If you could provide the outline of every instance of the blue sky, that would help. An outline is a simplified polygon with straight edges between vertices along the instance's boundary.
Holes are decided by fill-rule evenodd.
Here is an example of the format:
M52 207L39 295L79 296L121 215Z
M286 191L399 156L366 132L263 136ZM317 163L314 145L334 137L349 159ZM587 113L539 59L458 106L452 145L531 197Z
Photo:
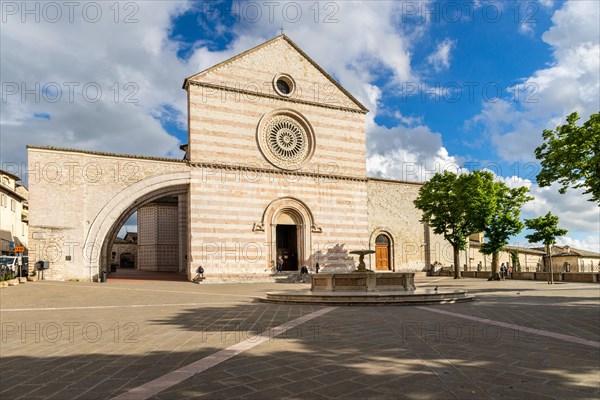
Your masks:
M408 117L419 118L435 131L443 133L444 144L449 151L470 161L490 162L496 159L494 152L482 142L479 146L469 146L470 138L477 133L477 127L467 127L465 122L478 114L484 102L500 94L514 102L514 94L506 89L522 83L523 79L552 62L552 48L540 38L551 24L552 11L560 7L561 1L548 6L531 1L506 5L499 2L490 2L487 9L476 9L467 2L435 2L431 5L408 1L395 21L402 29L421 28L425 25L431 25L428 33L412 50L411 63L424 79L418 83L417 92L411 84L404 87L408 94L395 89L384 90L392 74L384 69L377 71L378 78L373 81L385 91L380 100L383 105L374 119L379 124L389 128L399 123L392 113L399 112ZM199 3L174 19L169 38L182 44L177 54L181 60L187 61L193 53L193 47L200 43L213 52L226 50L237 37L234 31L243 19L259 18L252 6L245 13L231 1ZM450 65L437 72L427 60L436 47L449 37L454 43ZM458 88L458 92L438 97L425 93L422 84L443 88ZM281 25L272 24L272 36L278 35L280 26L294 40L295 24L281 17ZM186 131L168 123L164 127L184 142ZM309 24L314 22L314 12L305 5L302 9ZM263 4L260 9L266 19L269 7ZM279 17L279 7L273 6L273 18ZM524 33L518 27L523 23L531 29ZM432 22L424 21L428 16ZM335 23L329 29L335 30ZM333 18L339 19L337 12Z
M524 208L524 217L533 217L553 211L570 231L562 243L600 252L598 207L573 190L559 196L556 187L538 188L534 178L539 167L533 155L543 129L557 127L571 111L578 111L584 119L600 109L600 4L596 1L557 1L549 0L507 1L479 0L471 2L451 1L306 1L302 2L162 1L120 2L118 16L108 3L100 3L102 18L95 22L77 9L71 22L65 15L56 22L42 13L39 23L29 15L24 22L20 10L3 10L0 42L3 90L0 144L2 164L23 165L26 157L24 147L27 143L127 153L181 157L179 145L187 142L185 92L180 88L184 78L270 39L283 31L371 110L367 124L367 168L371 176L423 181L429 172L450 168L488 168L510 185L527 185L536 199ZM82 88L93 82L104 91L98 103L83 96ZM38 83L40 96L22 95L22 83L30 90ZM48 101L56 91L53 82L64 92L60 102ZM73 101L69 101L67 82L77 82ZM437 100L433 92L443 93Z

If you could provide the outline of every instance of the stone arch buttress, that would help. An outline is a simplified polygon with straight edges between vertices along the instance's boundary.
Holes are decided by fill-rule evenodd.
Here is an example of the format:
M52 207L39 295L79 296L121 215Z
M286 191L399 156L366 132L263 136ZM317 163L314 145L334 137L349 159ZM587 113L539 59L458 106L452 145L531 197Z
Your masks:
M120 192L107 203L93 220L88 231L83 248L86 256L84 267L89 270L90 278L95 279L102 268L106 268L112 240L121 224L125 222L136 209L159 198L166 196L187 193L190 185L190 172L179 172L154 176L137 182L127 187Z

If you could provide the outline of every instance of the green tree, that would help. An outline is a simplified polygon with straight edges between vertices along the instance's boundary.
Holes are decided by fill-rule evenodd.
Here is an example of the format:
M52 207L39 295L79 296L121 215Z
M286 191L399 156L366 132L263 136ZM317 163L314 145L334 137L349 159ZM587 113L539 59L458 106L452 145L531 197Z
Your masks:
M536 159L541 160L542 169L537 176L537 181L540 187L550 186L554 182L558 182L563 186L558 190L563 195L569 186L586 189L584 193L593 195L590 201L600 202L600 113L593 114L581 127L575 123L580 119L576 112L567 117L567 124L559 126L554 130L543 130L544 143L535 150Z
M461 278L459 252L465 249L469 235L479 232L486 222L491 214L493 202L490 202L494 185L492 173L481 171L475 171L470 174L457 175L451 172L446 171L442 173L438 173L421 187L418 197L414 202L415 206L423 212L421 221L429 224L435 234L442 235L453 246L455 279Z
M492 213L483 227L484 236L486 240L481 246L481 253L492 256L492 272L490 280L499 280L498 269L499 253L503 250L508 243L510 237L515 235L522 231L524 226L520 219L521 206L534 198L527 195L529 191L527 187L521 187L512 189L506 186L505 182L495 182L491 198L492 206Z
M548 283L553 283L553 274L552 261L551 246L556 243L556 237L567 234L568 230L560 228L558 226L559 217L553 215L550 211L543 217L539 217L532 219L526 219L525 224L527 228L533 231L531 234L526 235L526 237L530 243L542 243L544 244L549 261L550 271Z

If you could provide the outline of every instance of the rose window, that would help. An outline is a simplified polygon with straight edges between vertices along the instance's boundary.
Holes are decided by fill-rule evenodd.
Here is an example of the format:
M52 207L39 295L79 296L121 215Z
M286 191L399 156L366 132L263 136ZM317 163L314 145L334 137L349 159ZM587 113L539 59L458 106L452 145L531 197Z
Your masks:
M301 161L308 152L306 132L300 124L289 117L285 116L277 116L269 121L265 128L265 133L269 150L277 157L285 161Z
M258 135L259 147L269 162L278 167L284 169L298 169L311 153L313 140L308 124L301 117L297 118L291 113L282 113L271 116L265 116L259 125Z

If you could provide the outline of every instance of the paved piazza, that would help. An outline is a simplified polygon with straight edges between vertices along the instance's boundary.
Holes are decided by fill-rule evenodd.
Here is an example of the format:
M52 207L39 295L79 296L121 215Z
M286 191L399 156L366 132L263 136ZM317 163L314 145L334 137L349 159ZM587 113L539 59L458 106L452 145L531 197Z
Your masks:
M550 286L543 282L519 281L490 282L472 279L419 278L416 286L423 288L463 287L478 296L476 302L451 305L417 306L332 307L261 304L253 299L268 290L306 288L306 284L243 284L199 285L183 282L111 282L104 284L69 282L36 282L0 290L2 337L1 347L0 394L1 399L199 399L332 399L598 399L600 395L600 285L594 284L561 283Z

